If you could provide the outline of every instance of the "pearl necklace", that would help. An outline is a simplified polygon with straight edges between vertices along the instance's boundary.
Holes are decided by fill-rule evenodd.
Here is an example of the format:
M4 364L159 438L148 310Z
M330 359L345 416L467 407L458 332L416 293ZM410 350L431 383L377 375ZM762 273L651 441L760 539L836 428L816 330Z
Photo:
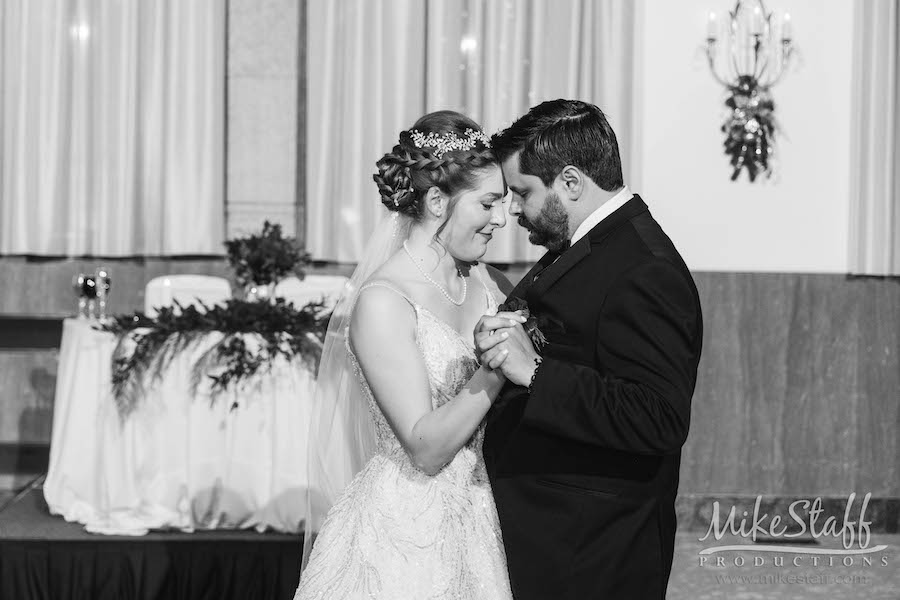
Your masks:
M416 258L411 252L408 247L406 241L403 242L403 248L421 274L432 284L437 287L446 299L453 304L460 307L465 301L467 296L467 283L466 279L462 274L459 268L457 266L457 272L462 281L463 285L462 298L458 301L453 299L447 290L439 283L432 278L419 264Z

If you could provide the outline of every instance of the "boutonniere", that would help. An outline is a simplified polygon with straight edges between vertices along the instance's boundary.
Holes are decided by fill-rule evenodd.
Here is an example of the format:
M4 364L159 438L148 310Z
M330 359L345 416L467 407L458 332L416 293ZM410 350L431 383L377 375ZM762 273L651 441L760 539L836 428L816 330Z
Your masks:
M540 352L543 346L547 344L547 339L541 331L538 324L538 318L531 314L527 301L521 298L513 296L509 298L498 307L498 312L515 312L519 311L526 319L523 327L530 338L536 350Z

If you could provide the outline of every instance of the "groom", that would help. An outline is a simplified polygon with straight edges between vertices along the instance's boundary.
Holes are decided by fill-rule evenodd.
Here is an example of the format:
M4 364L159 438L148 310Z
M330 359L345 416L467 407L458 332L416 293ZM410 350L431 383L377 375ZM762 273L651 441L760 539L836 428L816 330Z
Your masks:
M702 338L701 310L697 290L684 261L641 199L624 185L616 137L599 108L577 100L554 100L537 106L491 140L513 197L509 211L528 232L530 241L549 250L509 295L524 299L548 343L537 351L521 325L511 326L508 318L484 316L474 335L483 363L499 365L509 381L488 417L484 453L501 524L515 600L663 599L673 559L680 452L687 435Z

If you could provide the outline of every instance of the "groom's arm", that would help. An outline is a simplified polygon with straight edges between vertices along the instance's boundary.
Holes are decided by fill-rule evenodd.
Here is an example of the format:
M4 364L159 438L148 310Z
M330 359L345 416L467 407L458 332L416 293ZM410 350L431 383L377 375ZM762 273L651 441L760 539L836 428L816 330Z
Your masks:
M599 318L594 362L605 374L594 368L546 356L536 372L522 423L568 439L640 454L667 454L677 452L686 440L690 419L690 404L695 382L701 330L700 317L691 283L677 267L662 259L654 259L623 274L608 295Z

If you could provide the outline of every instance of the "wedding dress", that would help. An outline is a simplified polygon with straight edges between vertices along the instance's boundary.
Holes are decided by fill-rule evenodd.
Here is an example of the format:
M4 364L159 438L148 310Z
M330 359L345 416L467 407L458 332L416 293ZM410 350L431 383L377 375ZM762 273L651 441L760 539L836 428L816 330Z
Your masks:
M348 486L324 519L294 600L384 599L389 600L498 600L512 599L498 518L482 456L483 423L469 441L441 471L431 477L416 468L398 440L377 405L351 350L350 357L376 427L376 454ZM452 399L479 368L472 344L456 330L386 282L374 281L363 287L380 286L389 288L411 303L416 315L416 341L427 368L433 409ZM498 307L477 267L490 314Z

